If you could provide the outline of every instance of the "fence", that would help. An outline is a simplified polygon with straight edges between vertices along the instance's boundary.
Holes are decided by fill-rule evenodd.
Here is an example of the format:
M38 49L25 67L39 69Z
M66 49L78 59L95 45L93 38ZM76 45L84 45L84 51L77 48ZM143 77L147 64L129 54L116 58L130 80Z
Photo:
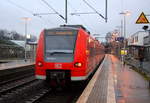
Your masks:
M14 45L0 45L0 60L4 60L19 59L24 59L25 57L25 49L23 47ZM34 45L30 45L30 50L27 51L27 59L30 59L34 60L35 58L36 46Z

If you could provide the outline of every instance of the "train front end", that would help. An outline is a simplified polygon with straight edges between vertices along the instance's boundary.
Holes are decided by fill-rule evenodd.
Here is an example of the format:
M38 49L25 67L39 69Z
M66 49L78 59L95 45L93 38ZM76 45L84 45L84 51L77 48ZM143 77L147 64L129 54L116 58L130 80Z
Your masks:
M86 42L85 38L82 33L79 33L79 29L75 28L66 28L60 27L60 28L45 30L40 34L40 37L37 48L36 63L36 78L38 79L42 79L51 81L54 80L58 82L61 81L65 80L72 81L78 81L86 79L83 77L86 75L85 68L86 70L86 66L84 62L86 58L85 56ZM84 48L84 52L83 50Z

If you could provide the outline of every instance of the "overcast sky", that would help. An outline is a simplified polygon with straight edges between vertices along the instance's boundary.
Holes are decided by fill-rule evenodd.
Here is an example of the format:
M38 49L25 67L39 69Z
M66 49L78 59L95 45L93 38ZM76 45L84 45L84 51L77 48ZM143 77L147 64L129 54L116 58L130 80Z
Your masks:
M127 34L128 36L138 31L142 30L142 24L135 24L136 21L141 12L143 12L146 14L150 14L150 10L149 3L150 5L150 0L108 0L108 22L106 23L104 22L106 21L96 14L86 15L74 16L70 15L70 13L79 12L93 12L93 10L84 3L83 0L68 0L68 24L81 24L85 26L92 33L100 34L104 37L107 32L110 32L118 28L116 27L121 25L121 19L124 17L118 13L125 11L127 10L131 12L130 16L126 17L127 25ZM58 26L65 23L63 19L61 19L58 15L52 14L54 15L44 15L43 14L41 18L31 15L34 13L54 13L53 10L48 7L47 6L42 0L1 0L0 7L0 11L1 15L0 16L0 29L14 30L24 35L24 30L25 32L24 26L24 22L23 17L28 17L32 19L28 22L28 34L32 34L38 36L42 30L42 29L47 28L57 27ZM64 16L65 14L65 0L44 0L46 1L58 12ZM85 0L91 5L100 13L105 16L105 0ZM147 19L148 17L150 21L150 19L148 16Z

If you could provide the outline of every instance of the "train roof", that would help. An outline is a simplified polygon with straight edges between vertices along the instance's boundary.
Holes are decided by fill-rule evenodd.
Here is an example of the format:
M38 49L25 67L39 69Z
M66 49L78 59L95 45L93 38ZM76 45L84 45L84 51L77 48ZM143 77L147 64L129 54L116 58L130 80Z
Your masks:
M89 34L91 33L83 26L81 25L60 25L60 27L48 29L45 29L45 31L52 30L52 31L55 30L53 31L58 30L79 30L80 28L84 30Z
M77 28L81 28L85 30L87 29L82 25L60 25L60 27L70 27Z
M57 28L45 29L46 31L50 30L54 31L52 30L56 31L55 30L57 31L58 30L78 30L78 28L68 27L57 27Z
M60 25L60 27L67 27L78 28L78 29L81 28L90 34L90 32L82 25Z

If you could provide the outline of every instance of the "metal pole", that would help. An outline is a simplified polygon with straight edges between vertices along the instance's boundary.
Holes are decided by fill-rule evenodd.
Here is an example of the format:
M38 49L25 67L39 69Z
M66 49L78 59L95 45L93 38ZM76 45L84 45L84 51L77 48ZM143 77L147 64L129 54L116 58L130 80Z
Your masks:
M123 62L124 66L125 64L125 57L126 45L126 15L124 13L124 51Z
M150 30L148 30L149 34L149 45L150 43Z
M126 15L124 15L124 51L126 47L126 39L125 41L126 35Z
M122 38L123 36L123 19L121 19L121 27L120 30L121 28L120 32ZM123 60L123 58L121 54L122 44L123 41L124 44L124 40L120 43L120 57L122 62Z
M123 37L123 20L121 20L121 37Z
M25 19L25 61L27 61L27 53L26 49L27 43L26 45L27 40L26 36L27 38L27 19Z
M25 58L24 56L26 62L27 57L27 53L26 49L27 45L27 22L31 19L27 17L25 17L21 18L25 21Z
M65 0L65 12L66 10L65 15L65 21L67 25L67 18L68 20L67 13L67 0Z
M107 23L107 0L106 0L106 4L105 11L105 20Z

